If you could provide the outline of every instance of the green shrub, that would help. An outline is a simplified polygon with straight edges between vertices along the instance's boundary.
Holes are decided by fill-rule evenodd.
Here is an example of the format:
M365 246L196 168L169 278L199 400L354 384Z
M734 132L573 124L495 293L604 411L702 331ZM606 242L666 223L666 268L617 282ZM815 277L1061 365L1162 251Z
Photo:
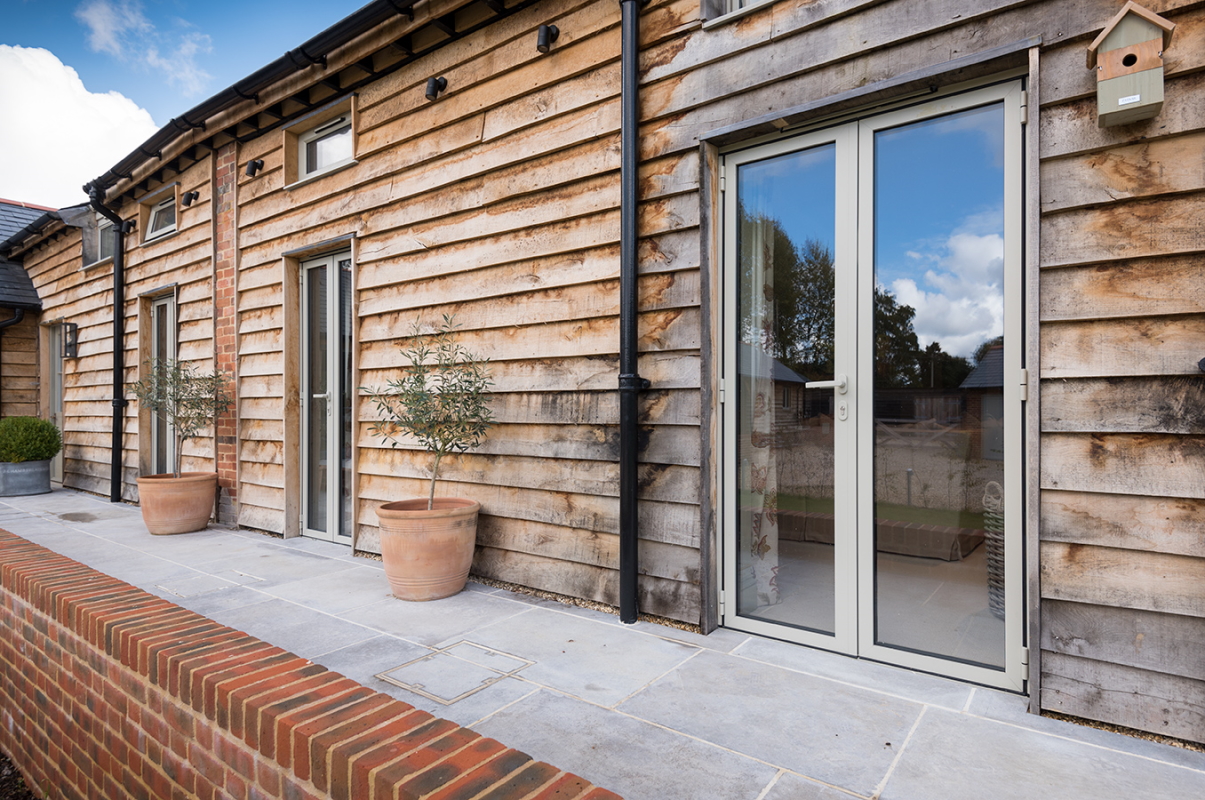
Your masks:
M62 439L58 428L51 422L34 417L17 416L0 419L0 462L16 463L21 462L52 459L62 449Z

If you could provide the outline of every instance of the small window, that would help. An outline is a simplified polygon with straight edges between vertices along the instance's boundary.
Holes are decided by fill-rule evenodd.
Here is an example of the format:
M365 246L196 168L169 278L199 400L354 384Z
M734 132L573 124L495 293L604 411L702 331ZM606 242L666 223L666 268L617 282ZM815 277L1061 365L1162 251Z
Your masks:
M101 217L98 221L96 233L97 237L97 251L98 256L97 261L101 261L112 258L114 254L114 240L113 231L114 227L112 222L105 218Z
M176 227L176 200L173 192L170 196L151 206L144 241L148 241L175 231Z
M352 127L349 115L344 115L323 123L298 137L298 148L299 180L323 172L352 161L353 147Z

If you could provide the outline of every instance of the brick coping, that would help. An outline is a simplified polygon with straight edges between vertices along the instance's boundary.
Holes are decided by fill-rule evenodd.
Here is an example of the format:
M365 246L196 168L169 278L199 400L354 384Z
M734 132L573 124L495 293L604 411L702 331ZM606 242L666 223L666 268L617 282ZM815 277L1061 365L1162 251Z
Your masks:
M0 713L0 742L32 786L45 787L56 771L64 785L54 787L62 797L139 797L286 798L492 800L618 800L619 796L477 733L372 690L337 673L0 529L0 697L13 712Z

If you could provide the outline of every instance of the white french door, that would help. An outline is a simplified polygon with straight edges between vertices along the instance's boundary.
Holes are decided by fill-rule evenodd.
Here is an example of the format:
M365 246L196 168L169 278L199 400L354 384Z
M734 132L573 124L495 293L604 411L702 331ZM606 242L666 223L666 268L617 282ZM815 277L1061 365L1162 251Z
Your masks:
M1019 691L1023 686L1021 518L1021 86L1009 83L962 93L726 154L723 163L724 251L724 347L722 372L724 569L723 623L732 627Z
M352 418L351 315L352 278L350 253L344 252L306 261L301 265L302 343L301 395L302 403L302 531L304 535L329 541L350 542L352 531L351 473L353 440Z

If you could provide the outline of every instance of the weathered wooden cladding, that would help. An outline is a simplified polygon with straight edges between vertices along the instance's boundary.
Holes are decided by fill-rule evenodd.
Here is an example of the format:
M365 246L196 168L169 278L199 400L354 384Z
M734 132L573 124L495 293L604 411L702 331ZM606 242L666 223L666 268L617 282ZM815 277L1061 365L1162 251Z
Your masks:
M39 416L38 377L38 322L36 313L27 312L25 318L19 323L7 327L0 331L0 417L15 416ZM5 311L6 319L11 319L11 312Z
M1176 13L1174 3L1159 9L1177 23L1176 38L1166 57L1165 110L1151 121L1104 129L1096 125L1095 78L1083 66L1081 45L1053 47L1043 53L1041 128L1041 477L1041 706L1050 709L1199 741L1205 740L1205 689L1201 617L1205 610L1200 577L1205 571L1201 519L1205 509L1205 378L1198 369L1205 333L1205 241L1199 229L1205 195L1205 118L1202 114L1205 8Z

